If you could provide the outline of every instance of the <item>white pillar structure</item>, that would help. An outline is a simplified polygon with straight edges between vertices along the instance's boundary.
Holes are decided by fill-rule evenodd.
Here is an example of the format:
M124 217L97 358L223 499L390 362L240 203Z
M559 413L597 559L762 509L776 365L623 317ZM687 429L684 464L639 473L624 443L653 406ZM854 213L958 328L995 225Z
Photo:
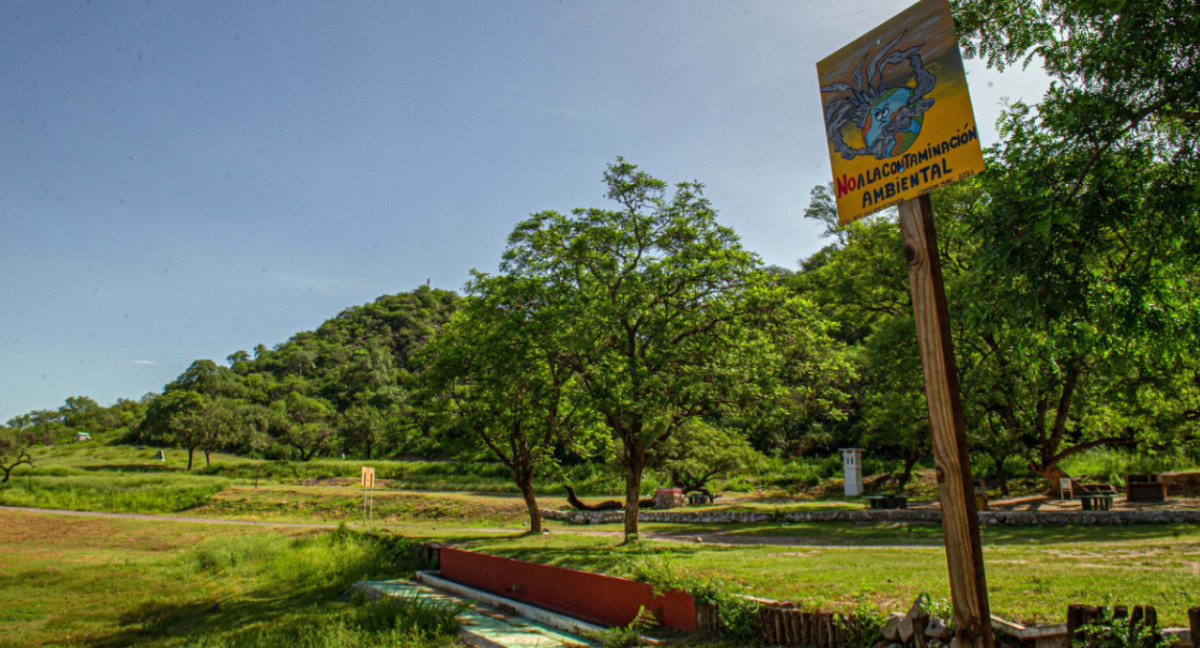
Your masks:
M844 448L839 450L842 452L844 461L844 494L847 496L857 496L863 494L862 467L862 449L858 448Z

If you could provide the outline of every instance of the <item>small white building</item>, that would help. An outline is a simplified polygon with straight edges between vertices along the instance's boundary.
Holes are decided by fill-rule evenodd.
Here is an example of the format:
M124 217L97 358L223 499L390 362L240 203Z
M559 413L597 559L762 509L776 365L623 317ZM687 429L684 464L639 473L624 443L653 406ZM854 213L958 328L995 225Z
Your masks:
M844 467L844 494L847 496L860 496L863 492L862 467L862 454L863 450L859 448L844 448L839 450L843 453Z
M79 431L81 432L77 432L76 437L75 436L77 442L90 441L91 437L89 433L84 431Z

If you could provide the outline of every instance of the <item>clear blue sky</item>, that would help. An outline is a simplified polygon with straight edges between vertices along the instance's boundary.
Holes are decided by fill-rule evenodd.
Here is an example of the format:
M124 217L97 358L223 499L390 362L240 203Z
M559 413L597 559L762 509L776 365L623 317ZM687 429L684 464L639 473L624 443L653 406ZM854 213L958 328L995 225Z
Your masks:
M88 395L105 404L159 390L197 358L217 360L261 342L271 347L347 308L426 283L459 291L471 268L494 272L511 226L533 211L604 205L601 173L619 154L665 181L700 180L721 216L764 261L790 267L822 246L815 226L801 218L811 186L830 181L815 62L910 4L906 1L594 1L356 2L0 0L0 225L4 234L0 273L0 422L36 408L58 408L69 395ZM991 145L1001 97L1037 99L1046 85L1040 74L992 73L968 62L983 144Z

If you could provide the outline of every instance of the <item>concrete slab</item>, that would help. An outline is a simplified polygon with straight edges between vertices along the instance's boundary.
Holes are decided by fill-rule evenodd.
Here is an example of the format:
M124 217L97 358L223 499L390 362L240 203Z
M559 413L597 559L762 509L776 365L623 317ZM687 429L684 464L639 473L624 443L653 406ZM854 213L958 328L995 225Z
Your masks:
M499 608L491 606L471 598L438 590L423 584L405 580L388 581L364 581L357 584L360 588L391 596L410 597L441 602L454 606L469 604L458 616L464 625L460 633L468 644L482 648L596 648L599 643Z

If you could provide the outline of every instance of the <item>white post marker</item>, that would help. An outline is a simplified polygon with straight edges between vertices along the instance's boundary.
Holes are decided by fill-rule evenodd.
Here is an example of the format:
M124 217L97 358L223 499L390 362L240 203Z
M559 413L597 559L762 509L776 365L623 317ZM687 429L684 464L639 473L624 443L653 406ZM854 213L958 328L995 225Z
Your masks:
M844 494L851 497L858 496L863 493L862 471L862 449L858 448L844 448L839 450L843 453L844 465Z

